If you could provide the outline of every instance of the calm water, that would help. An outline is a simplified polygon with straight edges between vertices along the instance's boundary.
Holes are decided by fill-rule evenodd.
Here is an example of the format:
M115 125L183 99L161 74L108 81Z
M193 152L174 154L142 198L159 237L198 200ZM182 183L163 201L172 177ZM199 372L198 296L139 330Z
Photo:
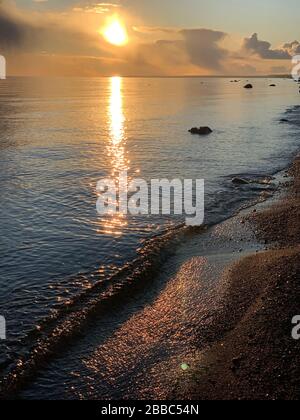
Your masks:
M6 316L8 327L8 340L0 345L0 367L6 368L18 355L25 354L34 341L34 337L28 335L42 320L59 313L73 298L115 273L129 261L135 259L146 240L182 222L180 217L150 217L103 218L96 214L96 183L101 177L117 176L119 170L127 169L131 177L137 176L149 180L153 178L204 178L206 185L206 224L224 219L238 209L242 203L261 194L261 188L237 188L230 182L234 174L272 174L285 167L299 146L298 127L279 122L286 110L299 103L297 84L289 80L275 80L276 88L269 87L271 80L263 79L253 80L253 92L242 89L244 82L231 84L229 79L125 79L118 78L80 79L26 79L18 78L0 82L0 183L1 187L0 210L0 287L0 314ZM192 137L187 130L196 125L209 125L215 132L207 138Z

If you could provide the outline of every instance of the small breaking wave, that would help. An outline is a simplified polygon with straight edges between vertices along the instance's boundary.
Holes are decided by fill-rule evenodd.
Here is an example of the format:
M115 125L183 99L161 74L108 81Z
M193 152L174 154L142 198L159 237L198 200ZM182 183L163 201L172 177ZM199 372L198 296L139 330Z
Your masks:
M285 114L285 118L281 119L280 122L283 123L287 123L296 126L300 127L300 105L294 105L286 110Z
M0 400L14 397L27 382L33 379L38 371L71 342L79 336L86 327L92 323L94 316L98 316L110 309L112 305L122 301L146 285L159 271L163 263L173 254L177 244L183 240L206 229L207 227L190 228L180 225L148 241L139 251L139 256L132 262L127 264L116 274L96 284L91 288L86 290L75 298L55 315L49 317L40 324L38 329L31 332L27 338L28 342L36 343L31 347L26 356L20 357L14 364L9 366L0 383Z

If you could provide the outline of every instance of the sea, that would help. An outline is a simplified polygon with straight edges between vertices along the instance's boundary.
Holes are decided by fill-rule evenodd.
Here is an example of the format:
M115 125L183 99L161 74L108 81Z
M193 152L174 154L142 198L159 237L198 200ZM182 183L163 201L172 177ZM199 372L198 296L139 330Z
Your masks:
M272 183L273 176L288 166L299 149L299 85L289 78L260 78L233 80L229 78L116 78L9 78L0 82L0 312L6 321L6 340L0 340L0 377L4 386L11 372L17 373L12 385L22 398L115 398L149 396L154 394L154 385L143 386L143 395L132 383L147 383L147 375L158 367L157 358L165 357L164 337L155 338L155 326L146 338L144 330L132 332L136 317L155 299L160 299L162 291L168 284L155 281L177 244L187 240L183 215L101 215L96 212L97 182L104 178L117 179L119 173L126 170L131 179L140 178L149 182L153 179L205 179L205 218L203 228L189 229L189 234L201 237L204 229L229 218L242 207L271 193L277 187ZM167 313L147 312L153 325L170 322L166 334L176 336ZM142 343L138 356L144 363L126 359L127 367L121 362L129 350L131 333L135 337L130 344ZM208 126L214 131L208 136L194 136L187 130L196 126ZM112 337L122 332L129 342L120 346L114 347ZM249 184L232 183L234 177L250 180ZM242 88L247 83L253 83L253 90Z

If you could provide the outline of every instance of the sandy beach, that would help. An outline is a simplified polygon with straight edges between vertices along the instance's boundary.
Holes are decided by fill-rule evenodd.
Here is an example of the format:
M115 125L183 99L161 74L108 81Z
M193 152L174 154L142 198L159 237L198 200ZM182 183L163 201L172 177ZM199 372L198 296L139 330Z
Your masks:
M198 353L188 378L184 377L179 393L181 398L200 399L221 399L298 400L300 393L299 341L292 339L292 318L299 313L300 291L299 281L300 275L299 243L300 189L300 158L298 157L294 162L289 172L293 180L287 186L287 193L281 199L262 211L255 209L241 220L241 224L250 226L260 242L265 244L265 250L246 256L227 268L223 274L221 284L227 284L227 291L218 315L221 340L214 336L212 344Z

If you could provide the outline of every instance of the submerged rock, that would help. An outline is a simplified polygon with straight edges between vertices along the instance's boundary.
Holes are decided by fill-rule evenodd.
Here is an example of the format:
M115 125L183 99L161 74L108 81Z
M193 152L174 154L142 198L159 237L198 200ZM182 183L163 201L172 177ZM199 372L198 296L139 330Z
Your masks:
M253 85L251 84L247 84L243 87L246 89L253 89Z
M243 185L250 184L250 180L249 182L248 180L241 178L236 177L232 179L232 183L233 183L237 185Z
M288 123L289 121L290 120L284 118L279 121L283 123Z
M214 131L208 127L204 127L196 128L198 127L194 127L189 130L189 131L191 134L204 135L208 135L212 133Z
M265 186L270 186L270 185L275 179L274 177L267 175L241 175L239 176L234 176L234 178L232 178L232 183L236 184L237 185L249 185L249 184Z

